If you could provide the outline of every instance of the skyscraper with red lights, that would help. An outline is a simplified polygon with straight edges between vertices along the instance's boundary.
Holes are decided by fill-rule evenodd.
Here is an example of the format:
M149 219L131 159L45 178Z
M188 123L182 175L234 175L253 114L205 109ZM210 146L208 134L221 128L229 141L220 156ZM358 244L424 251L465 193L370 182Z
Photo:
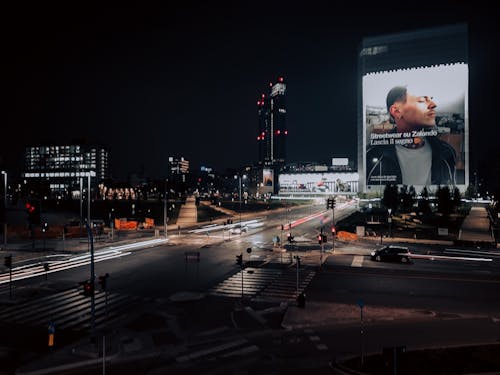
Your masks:
M261 97L257 102L258 116L258 131L257 140L259 147L259 165L264 166L279 166L284 164L286 159L286 139L288 135L288 131L286 127L286 104L285 100L286 90L286 86L283 77L279 77L276 83L270 83L267 94L262 94Z

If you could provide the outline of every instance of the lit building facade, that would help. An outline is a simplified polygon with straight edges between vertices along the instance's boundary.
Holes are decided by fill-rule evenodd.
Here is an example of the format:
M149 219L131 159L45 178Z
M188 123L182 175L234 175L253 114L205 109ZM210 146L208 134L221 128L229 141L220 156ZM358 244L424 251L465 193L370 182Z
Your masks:
M279 77L277 83L270 83L268 94L262 94L260 99L257 101L258 117L258 128L259 132L257 137L259 152L259 160L258 162L260 166L280 166L284 164L286 160L286 140L288 133L286 125L286 86L283 77Z
M47 184L52 195L65 197L73 191L80 189L80 179L87 178L90 174L92 186L96 186L102 180L109 178L109 154L107 150L102 147L77 145L65 145L63 146L51 145L49 146L32 146L26 147L24 159L25 167L24 171L22 175L27 184L42 181Z
M187 176L189 173L189 161L182 157L178 158L170 156L168 160L168 170L169 178L174 181L179 182L187 182Z

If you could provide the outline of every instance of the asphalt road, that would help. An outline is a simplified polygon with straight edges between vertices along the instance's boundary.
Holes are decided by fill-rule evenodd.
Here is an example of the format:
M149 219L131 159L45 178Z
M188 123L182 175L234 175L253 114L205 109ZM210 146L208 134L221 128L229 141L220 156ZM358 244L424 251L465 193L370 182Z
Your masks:
M213 367L213 373L237 370L245 364L247 371L264 368L271 372L285 370L291 373L298 373L313 368L319 373L328 371L328 361L334 357L380 351L383 346L404 345L415 348L431 345L454 344L464 342L490 342L499 339L500 300L499 296L500 270L499 257L489 252L472 254L462 252L454 253L444 246L410 245L412 253L429 257L416 259L410 264L377 263L368 259L370 250L380 245L377 241L352 243L339 242L323 267L318 268L319 245L315 241L318 230L329 222L327 217L320 216L291 228L297 241L290 252L312 259L307 267L318 270L306 289L307 297L306 309L337 304L357 311L361 300L366 311L362 335L361 320L355 319L339 322L340 316L322 316L318 323L286 330L263 330L251 326L239 331L260 348L258 352L244 357L244 361L201 362L182 368L169 363L158 363L155 372L167 367L171 373L188 373L198 366L205 369ZM95 275L110 273L108 288L110 293L132 296L140 300L127 314L131 317L138 314L144 306L161 311L172 295L181 291L206 291L240 271L235 263L237 254L244 254L245 261L270 259L276 262L282 254L273 251L272 237L282 235L280 225L284 222L291 222L323 210L323 205L314 209L307 207L284 213L268 215L265 226L252 229L240 236L213 232L206 234L183 234L169 244L135 251L127 255L96 263ZM89 265L49 274L50 284L73 285L89 277ZM206 320L204 329L232 323L222 306L203 306L195 317ZM46 282L44 275L17 282L21 286ZM187 252L200 252L200 262L186 262ZM458 256L489 258L489 262L452 259ZM221 321L216 320L209 308L220 308ZM139 360L135 366L142 368ZM452 257L443 260L440 256Z

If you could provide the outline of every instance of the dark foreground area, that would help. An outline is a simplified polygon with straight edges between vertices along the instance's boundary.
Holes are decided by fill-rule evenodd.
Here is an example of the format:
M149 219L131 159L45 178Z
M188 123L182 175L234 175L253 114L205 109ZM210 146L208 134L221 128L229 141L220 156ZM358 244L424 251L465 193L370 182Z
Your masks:
M362 365L360 356L348 360L337 363L337 366L347 371L352 370L366 374L380 375L397 373L400 374L413 375L434 374L438 375L453 374L474 374L485 373L492 374L500 373L500 344L490 344L492 345L469 346L447 348L416 350L418 351L405 351L404 347L388 348L381 354L365 356Z

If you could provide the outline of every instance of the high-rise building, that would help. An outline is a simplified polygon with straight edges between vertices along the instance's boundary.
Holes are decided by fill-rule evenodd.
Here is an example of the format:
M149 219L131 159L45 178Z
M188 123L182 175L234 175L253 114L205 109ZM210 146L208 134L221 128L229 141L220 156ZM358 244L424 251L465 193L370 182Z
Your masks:
M78 190L80 185L80 178L86 178L90 175L92 179L92 185L96 186L102 180L109 178L109 158L108 151L101 147L77 145L59 145L30 146L25 148L25 169L22 177L28 182L32 181L34 182L45 181L50 191L48 193L63 196L67 196L73 190Z
M171 181L186 182L186 177L189 173L189 161L182 157L178 158L171 156L168 159L168 174Z
M257 138L259 146L259 165L264 166L279 166L284 164L286 159L286 139L288 132L286 125L286 104L285 100L286 88L283 77L279 77L277 83L269 83L269 90L267 94L262 94L260 99L257 102L259 132Z

